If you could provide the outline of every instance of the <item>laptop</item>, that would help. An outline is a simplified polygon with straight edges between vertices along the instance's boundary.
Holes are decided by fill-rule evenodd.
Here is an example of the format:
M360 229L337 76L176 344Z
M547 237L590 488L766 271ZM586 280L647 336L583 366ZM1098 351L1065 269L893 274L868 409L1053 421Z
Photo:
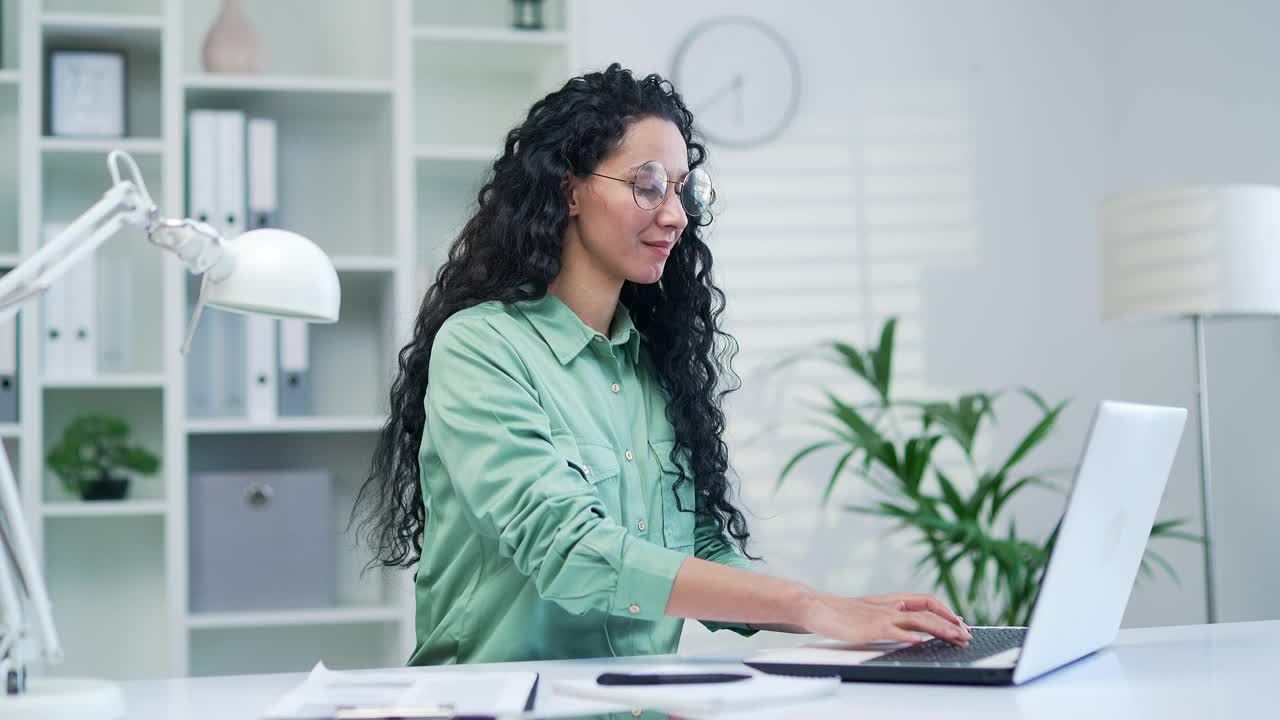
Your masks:
M859 646L828 640L798 648L762 651L745 663L766 672L794 675L838 675L846 681L933 683L985 685L1019 685L1095 652L1114 641L1142 559L1186 420L1186 409L1103 401L1096 409L1059 530L1027 627L972 627L973 640L963 649L933 638L913 646L890 644Z

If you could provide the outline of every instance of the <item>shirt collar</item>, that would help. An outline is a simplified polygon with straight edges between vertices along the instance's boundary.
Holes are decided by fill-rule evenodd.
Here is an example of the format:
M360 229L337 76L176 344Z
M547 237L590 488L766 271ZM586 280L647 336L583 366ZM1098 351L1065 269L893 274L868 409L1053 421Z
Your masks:
M552 350L561 364L566 364L582 352L598 334L588 326L566 305L548 290L541 299L518 302L517 306ZM628 309L623 303L618 302L611 325L613 335L607 340L613 347L624 346L633 364L638 362L641 334L635 326Z

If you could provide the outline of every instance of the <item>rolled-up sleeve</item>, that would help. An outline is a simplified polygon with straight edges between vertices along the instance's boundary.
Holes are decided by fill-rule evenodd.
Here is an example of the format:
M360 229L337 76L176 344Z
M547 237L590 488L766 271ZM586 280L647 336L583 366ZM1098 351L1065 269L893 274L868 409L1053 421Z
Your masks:
M440 328L433 346L429 368L425 431L446 472L452 489L477 532L496 541L500 557L510 559L519 573L531 578L539 596L578 616L593 610L647 620L662 618L683 554L634 537L606 515L604 503L554 446L550 424L517 351L483 316L453 317Z
M699 511L696 515L695 528L695 557L744 570L753 570L751 561L744 557L728 542L712 517ZM757 631L742 623L699 621L708 629L712 631L727 629L746 637L754 635Z

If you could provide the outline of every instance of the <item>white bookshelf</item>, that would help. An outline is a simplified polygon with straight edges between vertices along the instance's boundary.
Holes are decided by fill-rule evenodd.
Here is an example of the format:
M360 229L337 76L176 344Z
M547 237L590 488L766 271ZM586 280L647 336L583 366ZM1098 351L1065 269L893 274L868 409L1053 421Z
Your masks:
M367 557L343 531L385 416L398 351L410 334L423 276L430 275L472 202L508 131L533 101L570 75L569 0L547 0L545 31L510 30L511 0L444 3L433 0L279 0L243 3L263 47L261 72L251 75L207 74L199 62L204 33L220 9L221 0L0 0L0 156L17 160L0 164L0 269L12 267L39 248L42 224L77 217L108 188L106 153L120 147L137 158L150 191L168 216L186 212L186 114L194 108L235 109L276 119L279 131L280 224L310 237L329 253L339 273L343 298L340 322L311 328L314 415L254 423L242 418L188 418L186 360L176 352L187 330L186 302L194 284L177 261L148 246L140 232L126 231L103 245L97 257L124 259L129 267L129 357L87 379L43 377L39 303L26 307L20 327L20 423L0 424L0 437L14 464L37 548L46 570L68 660L53 673L120 679L243 672L304 671L321 658L332 668L401 665L415 645L411 574L362 570ZM334 476L337 597L334 607L209 613L190 610L188 481L193 472L288 469L321 466ZM44 106L45 51L54 47L114 48L126 53L128 128L124 138L49 137ZM45 455L72 416L91 411L123 416L133 428L133 440L162 457L160 474L135 480L127 500L86 502L69 495L44 464Z

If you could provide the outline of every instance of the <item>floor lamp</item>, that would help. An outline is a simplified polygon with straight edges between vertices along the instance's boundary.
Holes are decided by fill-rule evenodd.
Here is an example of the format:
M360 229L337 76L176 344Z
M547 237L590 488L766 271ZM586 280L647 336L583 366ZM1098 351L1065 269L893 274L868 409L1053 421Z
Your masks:
M1223 185L1110 196L1104 201L1102 215L1102 301L1104 320L1125 317L1188 317L1193 321L1200 437L1200 481L1207 621L1212 623L1218 620L1215 586L1209 403L1204 324L1212 316L1280 315L1280 187L1249 185Z

